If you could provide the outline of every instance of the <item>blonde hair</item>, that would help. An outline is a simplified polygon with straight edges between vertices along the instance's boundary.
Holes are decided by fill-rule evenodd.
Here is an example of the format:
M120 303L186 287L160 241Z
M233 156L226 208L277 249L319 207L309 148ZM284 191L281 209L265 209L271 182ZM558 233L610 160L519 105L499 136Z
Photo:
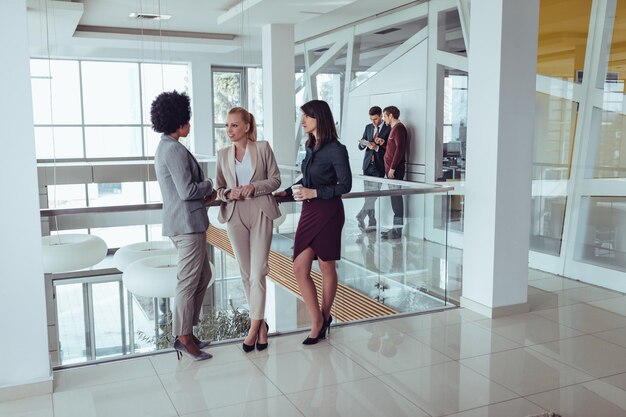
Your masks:
M255 119L253 114L249 112L243 107L234 107L229 110L227 114L235 114L235 113L240 115L244 123L249 124L249 128L246 134L248 140L253 141L257 141L257 135Z

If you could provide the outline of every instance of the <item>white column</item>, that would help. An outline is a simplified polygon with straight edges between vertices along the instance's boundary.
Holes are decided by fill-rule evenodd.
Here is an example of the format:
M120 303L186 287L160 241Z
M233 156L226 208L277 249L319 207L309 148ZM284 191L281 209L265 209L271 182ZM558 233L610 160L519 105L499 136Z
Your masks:
M0 402L29 395L48 393L52 391L52 383L48 353L47 328L44 281L42 258L38 186L37 179L30 78L27 12L26 0L0 1L0 16L4 16L0 31L0 39L11 40L2 43L2 56L11 57L9 65L0 65L0 113L6 130L0 155L0 188L3 194L0 212L0 228L3 234L0 247L2 261L0 279L0 332L2 339L0 346Z
M293 128L295 121L295 92L294 88L295 70L294 25L280 24L269 24L262 27L263 97L264 121L264 136L271 143L277 160L279 164L294 165L296 160L296 145Z
M472 2L470 31L472 40L469 52L469 81L466 192L463 268L463 290L462 305L491 317L528 311L527 291L531 181L539 0L480 0Z
M212 90L213 87L212 82L211 63L206 61L192 61L191 66L192 79L191 83L193 122L192 128L194 137L193 152L200 155L213 155L214 149L213 115Z

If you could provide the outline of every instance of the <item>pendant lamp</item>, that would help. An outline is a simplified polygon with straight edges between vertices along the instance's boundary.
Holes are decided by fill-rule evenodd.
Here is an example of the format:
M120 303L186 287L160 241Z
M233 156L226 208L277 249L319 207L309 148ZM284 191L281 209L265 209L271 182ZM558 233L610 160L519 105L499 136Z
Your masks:
M94 265L103 260L107 253L107 246L103 239L97 236L84 234L61 234L63 235L46 236L42 237L42 241L44 272L49 273L56 273L72 271L83 269Z
M165 241L150 241L146 242L140 242L127 245L119 248L114 255L114 264L117 269L124 272L128 265L140 259L164 255L177 255L177 251L171 242Z
M47 273L56 273L80 270L94 265L102 261L107 253L107 246L104 240L97 236L86 234L59 234L59 221L55 218L56 234L42 237L43 270ZM48 64L50 107L50 122L52 126L53 161L53 173L55 189L54 199L56 202L56 162L54 124L52 82L53 78L50 49L47 53ZM46 37L49 37L48 10L48 2L45 2L46 6L45 11ZM51 13L54 17L54 8Z
M175 255L164 255L149 257L137 260L133 262L126 267L122 277L123 282L128 291L136 295L152 298L167 298L174 297L176 293L178 262L178 257ZM214 266L210 262L211 275L211 279L207 287L210 287L214 282Z

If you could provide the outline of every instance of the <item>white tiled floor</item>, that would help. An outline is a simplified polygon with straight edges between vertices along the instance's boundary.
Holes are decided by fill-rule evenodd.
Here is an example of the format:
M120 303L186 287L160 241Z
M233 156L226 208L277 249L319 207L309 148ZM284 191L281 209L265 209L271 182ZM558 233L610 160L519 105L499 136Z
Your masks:
M302 346L301 341L307 334L271 337L269 350L245 354L238 345L225 345L208 348L215 358L205 362L177 361L174 353L55 372L54 394L0 404L0 416L57 417L133 417L270 416L274 417L317 416L386 416L523 417L547 411L559 412L563 417L626 417L626 299L624 295L532 270L529 276L529 301L532 312L491 320L465 309L333 328L329 339L314 346Z

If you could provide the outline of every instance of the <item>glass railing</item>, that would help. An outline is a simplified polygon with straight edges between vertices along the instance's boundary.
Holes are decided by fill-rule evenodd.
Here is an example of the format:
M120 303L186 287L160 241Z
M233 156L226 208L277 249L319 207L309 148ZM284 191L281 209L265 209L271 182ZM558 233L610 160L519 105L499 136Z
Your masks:
M457 306L459 283L448 265L447 229L437 223L450 217L449 199L449 186L386 180L355 175L351 193L343 196L345 223L343 228L341 258L337 263L339 286L332 313L338 324L399 314L418 313ZM57 367L147 353L171 348L171 315L172 299L145 298L127 291L122 282L122 273L113 267L109 256L101 264L84 271L61 274L45 274L49 285L50 338L51 357ZM215 279L205 298L201 322L196 331L199 337L212 339L216 345L223 341L241 340L247 331L247 305L237 263L229 246L224 226L216 221L218 209L216 205L208 209L211 225L207 234ZM270 259L270 270L267 288L266 314L272 335L306 330L311 325L291 267L294 236L304 202L283 199L280 203L282 215L275 223ZM148 205L42 210L42 218L64 217L66 222L77 215L81 224L89 224L90 215L100 218L108 213L113 218L126 212L138 218L145 209L153 216L160 208L159 203ZM291 186L299 172L283 168L283 187ZM312 275L321 294L321 274L314 260ZM404 208L403 213L394 213L393 206Z

